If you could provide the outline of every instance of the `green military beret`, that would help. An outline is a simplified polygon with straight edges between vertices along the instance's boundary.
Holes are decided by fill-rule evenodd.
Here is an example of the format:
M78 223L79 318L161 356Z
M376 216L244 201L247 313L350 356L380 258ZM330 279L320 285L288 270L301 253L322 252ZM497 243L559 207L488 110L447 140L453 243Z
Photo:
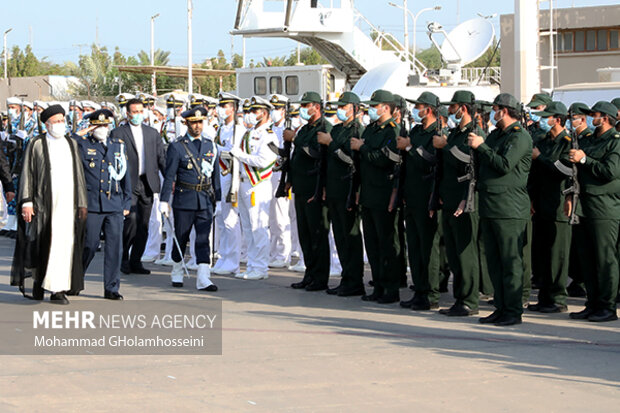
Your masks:
M548 94L544 93L536 93L538 94L534 94L531 100L527 105L529 107L537 107L541 105L546 105L550 103L551 103L552 99L551 98Z
M475 104L475 97L473 93L469 91L465 90L460 90L455 92L452 98L449 102L441 102L445 105L456 104Z
M615 120L617 117L618 111L617 107L613 104L609 102L603 101L599 101L586 113L591 114L598 112L607 115L611 117Z
M321 104L322 103L322 99L320 95L316 92L308 91L310 92L305 92L298 103L302 104L313 103L317 103Z
M394 103L394 95L390 92L386 90L379 89L374 92L369 100L364 102L370 106L374 106L383 103Z
M589 111L589 107L584 103L580 102L575 102L569 106L569 112L572 112L572 114L579 115L587 115Z
M568 111L566 107L562 102L557 101L553 101L547 104L545 109L541 111L535 111L534 113L542 117L548 117L557 115L561 115L565 116L568 115Z
M497 95L493 102L493 105L520 110L520 102L512 95L508 93L501 93Z
M359 105L360 104L360 100L358 96L355 93L351 92L344 92L340 97L336 104L339 106L343 106L349 104L355 104Z

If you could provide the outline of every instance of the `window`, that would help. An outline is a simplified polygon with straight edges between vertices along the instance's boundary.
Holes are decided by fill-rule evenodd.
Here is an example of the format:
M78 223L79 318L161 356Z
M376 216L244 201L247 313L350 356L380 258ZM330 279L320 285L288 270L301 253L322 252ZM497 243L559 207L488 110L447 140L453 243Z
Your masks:
M299 94L299 81L298 76L287 76L285 80L286 92L286 94L290 96L297 95Z
M583 52L585 48L585 33L582 31L576 31L575 34L575 49L574 47L575 52Z
M575 52L579 53L586 52L602 52L610 50L620 50L620 37L619 39L620 29L617 27L609 27L585 30L560 30L554 38L555 43L554 46L557 53L570 53Z
M282 78L278 76L272 76L274 77L270 77L270 94L281 94L282 92Z
M597 35L597 50L607 50L607 46L608 30L598 30Z
M590 30L586 31L586 50L589 51L594 51L596 48L596 31L594 30Z
M619 49L619 34L620 32L617 30L610 30L609 39L609 49Z
M563 34L563 46L562 51L571 52L573 49L573 37L574 33L572 32L567 32Z
M261 76L262 77L256 77L254 80L254 94L257 95L264 95L267 93L267 89L266 78Z

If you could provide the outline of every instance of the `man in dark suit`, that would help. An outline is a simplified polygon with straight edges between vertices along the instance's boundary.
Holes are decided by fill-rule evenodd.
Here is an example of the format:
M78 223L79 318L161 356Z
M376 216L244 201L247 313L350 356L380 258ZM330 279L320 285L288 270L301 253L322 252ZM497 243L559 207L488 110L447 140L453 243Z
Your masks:
M144 268L141 262L141 257L144 251L148 235L148 225L153 203L153 194L160 192L159 170L163 174L165 170L165 153L161 138L157 131L153 128L143 124L143 103L138 99L131 99L126 103L128 123L113 130L110 137L124 140L127 144L128 170L132 184L132 200L130 213L124 221L123 236L123 252L121 268L122 273L150 274L150 271Z

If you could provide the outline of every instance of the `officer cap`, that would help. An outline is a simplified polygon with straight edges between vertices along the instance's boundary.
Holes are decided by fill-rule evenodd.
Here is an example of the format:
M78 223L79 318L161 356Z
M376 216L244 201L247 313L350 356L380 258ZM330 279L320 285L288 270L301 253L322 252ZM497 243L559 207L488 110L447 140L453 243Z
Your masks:
M137 96L146 106L146 104L150 104L154 103L155 99L155 97L149 94L143 92L139 92L138 94L137 92Z
M24 100L23 102L23 106L25 107L28 107L29 109L34 110L34 106L32 102Z
M290 110L289 115L292 116L299 116L299 105L295 104L292 104Z
M371 106L373 106L384 103L394 103L394 96L390 91L380 89L373 92L371 96L370 100L363 102Z
M542 117L548 117L557 115L561 115L565 116L568 115L568 111L566 107L562 102L557 101L553 101L547 104L545 109L541 111L533 112Z
M167 107L183 106L187 101L186 97L178 93L172 92L166 95L165 95Z
M425 91L415 100L409 100L409 102L416 104L422 104L437 108L440 106L440 101L438 97L434 94L430 92L426 91Z
M520 102L512 95L508 93L501 93L497 95L493 102L493 105L520 110Z
M449 114L448 109L447 107L442 105L437 108L437 111L440 116L446 118L448 118Z
M91 108L95 110L97 110L101 109L100 105L92 101L88 100L81 101L83 108Z
M204 104L208 106L210 108L215 108L219 102L218 99L208 96L205 95L204 98Z
M587 115L589 111L589 107L584 103L580 102L575 102L569 106L569 111L576 115Z
M135 98L136 97L132 94L128 93L122 93L118 95L117 94L116 99L117 101L120 106L124 106L126 104L128 100Z
M69 102L69 107L74 106L80 109L81 110L83 110L83 106L82 102L81 102L77 100L72 100L70 101Z
M366 104L362 102L360 105L360 109L361 109L363 113L367 114L369 109L369 106Z
M236 103L238 104L241 100L242 99L237 96L227 92L219 92L218 94L219 104L232 103Z
M533 95L532 99L530 101L527 105L529 107L537 107L541 105L546 105L552 102L551 98L548 94L544 93L538 93Z
M351 92L344 92L340 97L337 103L338 106L343 106L349 104L354 104L359 105L360 103L360 98L355 93Z
M51 105L41 113L41 121L44 123L51 117L57 114L62 114L63 116L65 115L65 111L62 106L58 104L59 105Z
M474 95L471 91L463 90L457 90L453 95L452 99L447 102L441 102L445 105L458 104L475 104L476 100Z
M611 103L615 105L618 109L620 112L620 97L616 98L615 97L612 101L611 99Z
M587 113L591 115L596 112L599 112L603 114L607 115L611 117L615 120L617 117L618 111L617 107L613 104L609 102L604 101L600 101L596 103L592 107Z
M91 125L107 125L112 123L114 119L113 112L108 109L99 109L84 116L84 119L88 119Z
M325 105L324 109L324 113L327 115L335 115L337 112L338 106L337 102L327 102Z
M191 122L202 121L207 119L207 111L205 107L199 106L200 107L193 108L185 111L181 113L181 117L183 117L186 121Z
M205 95L195 93L193 94L188 95L189 102L191 107L192 107L205 104Z
M16 97L10 97L6 99L7 105L20 105L22 104L22 100L20 98Z
M299 102L296 102L302 104L313 103L317 103L321 104L322 102L321 96L317 93L317 92L309 91L303 94Z
M277 108L284 107L289 100L287 97L279 94L273 94L270 99L270 103L275 107Z
M251 104L250 108L253 109L265 109L269 110L273 109L273 105L266 99L262 98L258 96L253 96L251 99Z

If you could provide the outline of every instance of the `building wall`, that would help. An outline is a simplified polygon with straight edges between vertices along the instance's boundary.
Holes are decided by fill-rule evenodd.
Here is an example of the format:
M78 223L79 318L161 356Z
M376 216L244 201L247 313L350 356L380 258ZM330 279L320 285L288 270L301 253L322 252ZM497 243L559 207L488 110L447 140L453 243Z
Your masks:
M620 50L610 50L606 51L558 53L556 50L555 59L555 64L558 68L554 75L554 87L572 83L591 82L599 81L597 69L607 67L620 67ZM554 9L554 29L559 31L573 29L604 28L615 28L620 30L620 5L615 6L604 6L558 9ZM514 14L500 16L501 36L501 63L502 83L501 88L503 92L515 93L513 81L515 70L514 35ZM546 66L550 64L549 51L549 36L540 35L539 52L540 65ZM539 16L539 25L541 33L549 30L549 10L541 10ZM540 75L542 89L548 89L552 88L549 70L541 70Z
M0 110L6 110L6 98L16 96L24 100L32 101L37 100L47 101L60 100L69 100L71 94L72 86L79 82L77 78L70 76L38 76L34 77L20 77L4 79L0 79Z

